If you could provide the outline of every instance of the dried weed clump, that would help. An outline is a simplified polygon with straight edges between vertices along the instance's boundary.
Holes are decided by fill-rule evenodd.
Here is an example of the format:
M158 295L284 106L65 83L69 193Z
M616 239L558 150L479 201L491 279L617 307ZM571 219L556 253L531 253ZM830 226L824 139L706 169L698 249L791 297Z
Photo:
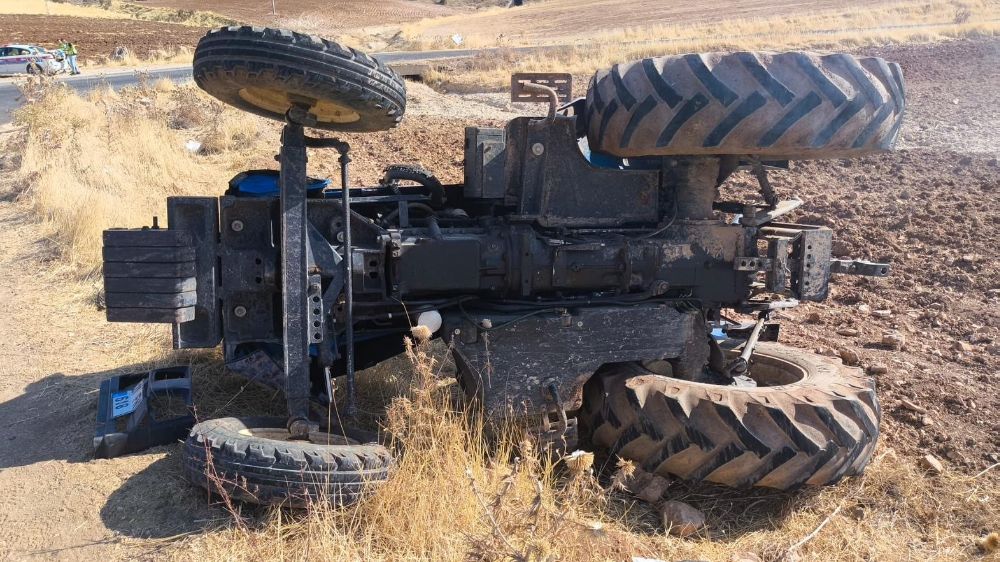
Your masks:
M228 527L185 539L172 546L176 559L231 560L580 560L629 560L634 556L665 559L725 560L752 554L766 561L801 560L978 560L994 545L989 534L1000 520L995 481L990 474L929 476L885 446L864 475L833 487L789 493L762 490L750 492L672 482L663 499L687 502L706 514L707 528L686 539L667 535L655 506L639 501L615 484L629 477L599 456L591 471L592 456L576 453L560 459L537 454L535 446L512 423L496 431L461 399L442 368L447 351L424 344L407 346L408 367L394 371L390 386L396 393L381 421L400 462L389 480L356 505L336 509L320 503L304 511L273 510L261 517L235 516Z
M177 195L205 195L219 193L234 170L240 169L260 138L260 121L211 101L191 86L178 86L160 81L116 92L109 87L95 88L84 99L65 87L46 83L26 83L23 94L30 101L15 113L14 125L22 129L21 138L14 148L21 156L20 167L16 172L20 198L29 203L31 208L49 227L55 250L80 278L96 275L101 259L101 231L111 227L136 227L150 224L154 214L165 220L166 197ZM221 145L215 158L192 152L186 142L191 138ZM239 143L240 151L230 150Z
M392 448L399 453L399 463L391 479L358 504L338 509L316 504L303 513L273 511L265 521L252 524L237 519L229 529L188 540L179 547L178 559L195 553L203 560L257 560L275 557L290 560L469 560L584 560L598 553L599 558L618 559L626 554L606 538L600 507L604 496L589 470L562 476L551 458L538 456L520 432L513 430L488 431L480 416L457 397L443 377L440 360L429 345L408 343L406 352L411 368L392 383L402 393L391 400L383 423Z

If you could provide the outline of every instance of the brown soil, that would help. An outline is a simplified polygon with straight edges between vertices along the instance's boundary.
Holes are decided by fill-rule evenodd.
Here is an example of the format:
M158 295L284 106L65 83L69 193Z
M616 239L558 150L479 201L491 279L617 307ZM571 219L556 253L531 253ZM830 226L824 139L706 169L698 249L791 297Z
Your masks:
M796 219L835 228L838 254L893 262L893 275L886 279L838 278L829 301L785 312L782 341L826 353L848 347L859 353L863 367L885 366L889 372L876 376L883 407L883 443L896 449L902 462L914 462L926 452L940 456L951 470L972 475L999 460L1000 448L1000 401L993 389L1000 362L1000 274L996 246L1000 238L1000 168L996 160L998 40L879 50L902 63L909 83L909 114L899 152L857 160L795 163L790 173L773 174L780 195L798 194L807 203ZM159 539L228 523L222 510L206 507L205 497L181 480L175 445L105 462L90 459L98 383L120 364L119 350L145 345L150 333L136 326L107 324L92 304L72 301L57 290L62 282L42 229L29 219L22 203L0 195L0 359L0 489L0 559L52 558L74 560L156 557ZM481 106L486 119L471 119L474 99L461 100L468 111L443 118L447 99L419 90L426 115L411 115L397 132L352 137L357 181L373 182L384 164L400 161L421 163L449 182L461 178L462 126L474 123L494 123L506 115L494 107ZM243 393L239 381L225 376L210 378L214 397ZM905 349L896 352L881 345L883 332L893 329L906 335ZM331 159L316 163L318 173L335 174ZM750 191L750 177L740 176L732 189ZM918 414L901 405L903 397L928 413ZM216 414L240 413L240 404L230 404ZM253 164L274 165L268 153ZM202 389L197 400L204 407L208 391Z
M727 0L716 2L665 2L661 0L638 0L615 2L603 0L548 0L543 2L527 2L522 8L474 14L459 21L453 19L425 27L422 31L423 36L450 36L456 33L467 35L479 34L503 37L510 41L518 39L532 39L547 43L581 38L581 30L606 31L614 29L640 28L651 25L692 24L738 19L766 18L784 14L802 15L830 9L874 4L857 0L842 1L830 0L805 0L789 4L777 11L773 0Z
M806 202L795 218L799 221L832 227L838 256L888 262L894 267L888 279L836 277L828 302L803 306L781 315L793 321L783 323L784 340L834 356L844 347L859 352L862 367L885 366L889 372L875 376L883 406L883 440L912 456L932 453L963 470L977 471L1000 460L1000 400L994 390L1000 362L1000 261L996 246L1000 238L1000 170L997 132L1000 127L1000 91L988 84L998 84L999 41L962 41L944 45L900 47L870 51L901 63L908 86L908 112L897 152L855 160L793 163L791 172L772 175L779 194L800 196ZM885 332L902 332L906 341L903 350L893 350L882 343ZM755 185L747 175L734 182L746 190ZM903 399L928 412L916 412L900 404Z
M74 42L78 47L80 60L85 62L95 58L110 56L116 47L125 45L137 58L147 58L156 51L161 50L168 52L175 51L181 47L192 48L206 31L205 29L177 24L125 19L83 18L66 16L15 15L0 15L0 38L9 43L26 43L37 44L47 47L55 47L59 38Z
M202 0L143 0L137 5L184 10L207 10L241 22L263 25L273 24L278 18L299 18L305 16L329 17L330 29L337 30L379 25L397 24L425 18L454 14L457 10L450 5L437 5L430 1L394 0L383 0L376 2L366 0L277 0L277 18L271 14L271 3L265 0L250 2L243 0L215 0L209 4Z

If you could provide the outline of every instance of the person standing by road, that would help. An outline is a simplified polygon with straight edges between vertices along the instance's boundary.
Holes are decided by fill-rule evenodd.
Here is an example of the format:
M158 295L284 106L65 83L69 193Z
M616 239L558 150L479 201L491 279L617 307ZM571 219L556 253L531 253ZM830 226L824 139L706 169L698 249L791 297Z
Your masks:
M60 48L64 53L70 68L71 74L75 75L80 74L77 63L77 49L74 43L59 39Z

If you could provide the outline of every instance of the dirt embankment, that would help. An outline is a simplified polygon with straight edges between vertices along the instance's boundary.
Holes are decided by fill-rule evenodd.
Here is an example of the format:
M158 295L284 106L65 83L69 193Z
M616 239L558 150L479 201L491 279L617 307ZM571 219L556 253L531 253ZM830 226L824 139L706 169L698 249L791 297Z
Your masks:
M126 19L82 18L67 16L20 15L0 15L0 38L7 43L22 43L37 44L47 47L56 47L60 38L73 42L78 46L80 60L85 62L96 58L110 56L117 46L126 46L134 57L143 59L148 58L160 51L171 53L181 48L192 49L208 29L177 24Z

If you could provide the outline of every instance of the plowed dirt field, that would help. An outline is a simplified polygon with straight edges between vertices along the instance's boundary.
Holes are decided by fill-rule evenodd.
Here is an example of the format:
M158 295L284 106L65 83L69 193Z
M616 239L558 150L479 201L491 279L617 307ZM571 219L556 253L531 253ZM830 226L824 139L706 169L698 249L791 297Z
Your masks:
M458 10L446 5L438 5L429 1L391 0L372 1L367 0L276 0L275 5L278 18L298 18L310 14L329 22L332 30L337 30L367 26L397 24L420 19L454 14ZM257 24L273 24L277 17L271 13L272 3L265 0L252 1L242 0L216 0L208 4L202 0L143 0L141 6L186 10L208 10L241 22Z
M86 61L110 55L117 46L126 46L137 58L148 58L154 51L161 50L171 52L180 47L192 48L207 30L203 28L167 23L126 19L85 18L66 16L19 15L0 15L0 43L30 43L54 48L60 38L74 42L78 46L80 61Z

